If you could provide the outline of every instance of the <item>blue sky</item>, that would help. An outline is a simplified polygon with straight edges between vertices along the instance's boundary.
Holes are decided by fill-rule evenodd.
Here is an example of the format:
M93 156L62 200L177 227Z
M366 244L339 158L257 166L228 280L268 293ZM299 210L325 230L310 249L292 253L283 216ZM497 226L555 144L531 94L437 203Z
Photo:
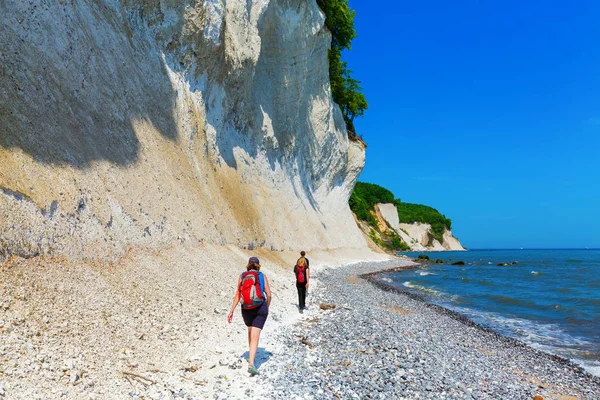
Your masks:
M350 6L356 10L355 26L358 33L350 51L343 54L355 76L361 82L370 107L365 116L355 121L357 130L368 144L366 167L358 180L379 184L389 189L403 201L430 205L453 220L453 232L468 248L513 248L600 247L600 27L600 2L466 0L455 2L442 1L350 0Z

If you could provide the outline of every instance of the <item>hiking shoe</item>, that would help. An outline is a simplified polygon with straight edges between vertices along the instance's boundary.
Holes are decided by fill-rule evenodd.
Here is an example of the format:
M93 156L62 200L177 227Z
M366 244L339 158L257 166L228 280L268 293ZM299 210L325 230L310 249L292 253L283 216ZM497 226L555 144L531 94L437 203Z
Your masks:
M258 369L254 366L249 366L248 368L248 372L251 376L258 375L259 373Z
M303 309L301 309L298 311L302 314L303 313Z

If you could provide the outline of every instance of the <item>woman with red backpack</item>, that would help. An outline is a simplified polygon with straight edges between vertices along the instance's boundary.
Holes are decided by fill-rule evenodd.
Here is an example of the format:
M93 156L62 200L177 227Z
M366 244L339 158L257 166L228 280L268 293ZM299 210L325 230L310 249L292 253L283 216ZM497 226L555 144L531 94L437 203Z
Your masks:
M239 277L236 291L231 309L228 315L228 323L231 323L234 311L238 303L242 301L242 315L244 322L248 328L248 342L249 346L248 371L251 375L255 375L259 373L254 364L261 332L267 319L271 298L271 292L267 276L260 272L260 263L258 257L250 257L245 271Z
M299 303L299 312L302 313L305 308L306 293L309 286L310 275L309 264L309 260L305 256L305 252L301 250L301 257L297 261L294 267L294 272L296 276L296 285L298 293Z

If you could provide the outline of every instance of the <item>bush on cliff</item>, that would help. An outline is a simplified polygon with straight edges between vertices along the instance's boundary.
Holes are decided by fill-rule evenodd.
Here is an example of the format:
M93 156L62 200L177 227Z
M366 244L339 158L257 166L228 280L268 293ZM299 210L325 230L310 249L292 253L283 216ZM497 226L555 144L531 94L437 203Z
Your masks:
M378 185L364 182L357 182L349 200L349 205L351 209L356 215L359 220L367 221L371 226L376 227L377 225L375 218L373 215L374 209L374 205L378 203L393 203L396 201L392 192Z
M362 116L367 109L368 105L358 80L351 77L352 71L348 69L347 62L343 61L341 53L345 49L351 50L351 42L357 36L354 26L355 11L349 7L348 0L317 0L317 3L326 16L325 24L332 34L331 48L328 55L329 61L329 74L333 100L340 106L350 138L357 138L353 122L355 117Z
M376 226L376 222L375 219L371 213L371 208L367 203L360 195L353 191L349 200L349 205L351 209L356 215L359 220L367 221L372 226Z
M393 193L379 185L361 182L357 182L349 200L349 204L351 209L356 215L359 220L367 221L373 227L369 234L372 240L379 246L388 250L397 251L405 251L411 249L392 229L385 232L380 232L374 214L374 206L378 203L394 203L395 201Z
M374 184L362 182L357 182L354 188L352 195L356 195L358 198L363 199L368 206L370 210L374 210L374 205L378 203L393 203L396 201L392 192L385 188L381 186Z

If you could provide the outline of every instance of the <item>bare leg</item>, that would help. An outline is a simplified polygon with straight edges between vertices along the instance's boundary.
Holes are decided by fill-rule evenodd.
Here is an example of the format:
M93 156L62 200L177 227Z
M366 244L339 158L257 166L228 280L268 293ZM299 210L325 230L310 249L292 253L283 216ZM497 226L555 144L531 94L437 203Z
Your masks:
M255 357L257 352L258 346L261 330L260 328L253 327L249 327L249 357L248 361L250 366L254 366Z
M251 333L252 327L248 327L248 345L250 348L251 344Z

